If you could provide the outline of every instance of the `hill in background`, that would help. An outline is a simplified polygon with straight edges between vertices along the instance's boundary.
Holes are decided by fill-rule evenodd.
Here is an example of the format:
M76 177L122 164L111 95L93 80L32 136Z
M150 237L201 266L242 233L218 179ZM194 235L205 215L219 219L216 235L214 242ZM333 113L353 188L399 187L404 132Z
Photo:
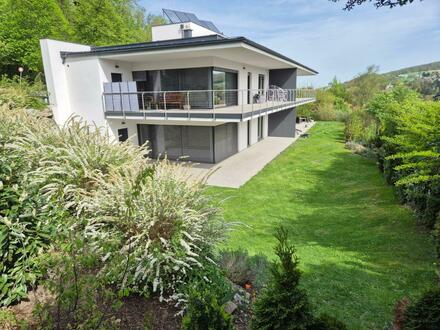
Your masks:
M398 82L401 82L416 90L426 97L429 97L435 95L440 92L440 61L409 67L381 74L391 86Z
M388 72L383 74L385 76L395 77L400 75L404 75L414 73L426 72L435 71L440 71L440 61L436 61L438 62L431 62L433 63L419 65L405 68L393 71Z
M378 73L378 66L372 66L367 69L368 72L357 76L351 80L344 83L348 86L353 85L357 85L364 75L369 73L375 75L378 80L387 87L391 87L397 84L404 84L420 93L420 94L429 99L440 93L440 61L414 66L388 72L384 73Z

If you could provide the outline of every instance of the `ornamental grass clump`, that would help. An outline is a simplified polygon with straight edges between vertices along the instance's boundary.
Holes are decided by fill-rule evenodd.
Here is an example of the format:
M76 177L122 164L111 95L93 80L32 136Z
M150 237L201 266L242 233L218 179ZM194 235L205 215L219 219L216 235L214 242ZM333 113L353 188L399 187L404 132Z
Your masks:
M217 209L203 191L203 183L188 179L188 173L184 166L166 161L155 162L147 158L148 147L116 142L101 128L88 125L79 118L72 118L64 127L58 127L50 120L31 116L23 110L10 111L6 106L0 110L2 121L0 129L9 140L1 145L2 154L7 155L0 163L11 162L16 165L14 182L20 187L25 187L25 193L36 197L38 201L33 214L38 215L39 228L52 228L50 239L37 253L42 255L52 244L54 253L65 253L59 246L66 241L72 232L81 233L86 245L102 262L96 272L96 276L126 292L134 292L146 295L157 293L161 299L172 300L185 305L186 297L183 288L194 272L202 272L208 263L212 263L213 246L224 237L226 229ZM26 258L34 260L35 255L26 255Z

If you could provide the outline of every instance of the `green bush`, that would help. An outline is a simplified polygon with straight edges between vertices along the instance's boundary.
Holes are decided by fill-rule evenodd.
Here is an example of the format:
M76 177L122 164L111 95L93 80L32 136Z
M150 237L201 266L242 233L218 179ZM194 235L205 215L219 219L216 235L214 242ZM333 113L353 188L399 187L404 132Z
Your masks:
M246 284L252 284L253 287L260 290L264 285L268 277L269 273L268 269L269 263L267 259L264 255L259 255L249 256L248 252L244 250L238 250L234 251L222 251L220 258L220 265L225 271L228 278L235 284L243 286Z
M197 281L199 282L192 283L188 295L187 309L182 322L184 330L200 330L204 329L211 330L227 330L234 329L232 319L232 317L225 312L223 304L219 300L218 294L209 288L211 287L203 282Z
M364 108L351 112L346 121L345 135L348 140L359 142L374 147L377 152L379 165L388 183L395 185L397 194L402 202L406 203L415 210L420 223L432 229L440 211L440 150L439 146L440 136L440 103L422 100L417 93L405 87L398 86L392 89L374 95Z
M119 329L118 320L114 315L122 305L121 298L124 294L123 290L116 293L100 276L95 275L101 261L97 259L95 254L88 250L84 237L79 233L74 234L70 233L71 237L64 243L50 254L42 263L42 272L47 274L42 284L53 295L53 299L38 303L33 313L39 321L38 328L51 329Z
M231 284L225 276L224 272L215 264L211 262L205 262L203 267L193 271L187 283L183 284L179 291L184 293L185 299L185 313L182 322L184 329L192 329L196 330L207 329L217 330L218 329L233 329L231 316L225 312L225 304L233 299L234 292L232 289Z
M283 227L277 228L276 238L278 242L275 248L275 252L279 260L271 264L271 276L268 285L257 299L254 305L254 316L252 322L252 329L304 329L313 322L313 317L306 293L299 288L300 272L298 268L298 259L295 254L295 249L293 245L289 244L287 231Z
M26 297L29 288L34 285L42 275L38 268L38 259L48 247L55 229L47 220L49 213L41 209L45 204L43 198L37 189L33 189L24 183L24 179L30 170L28 155L11 151L15 138L25 132L26 121L27 117L11 111L3 105L0 109L0 161L0 289L0 306L6 306L17 302ZM55 218L60 215L56 213L49 216Z
M403 329L411 330L412 329L437 330L440 324L440 286L425 293L420 300L415 303L410 305L406 310L404 314Z
M329 90L317 90L316 98L316 102L306 104L298 107L297 114L299 116L306 117L310 117L315 120L326 121L333 121L338 120L343 121L347 115L348 111L350 110L350 106L345 100L338 96L336 96Z
M358 110L350 111L345 119L345 138L350 141L358 142L364 145L370 145L376 141L378 137L378 125L374 117L368 113L364 111Z
M44 102L43 98L47 96L45 91L46 89L43 83L38 78L34 82L30 82L23 78L21 82L17 79L19 78L11 79L5 77L0 77L0 106L6 106L10 109L32 108L33 109L43 109L47 108L47 104Z

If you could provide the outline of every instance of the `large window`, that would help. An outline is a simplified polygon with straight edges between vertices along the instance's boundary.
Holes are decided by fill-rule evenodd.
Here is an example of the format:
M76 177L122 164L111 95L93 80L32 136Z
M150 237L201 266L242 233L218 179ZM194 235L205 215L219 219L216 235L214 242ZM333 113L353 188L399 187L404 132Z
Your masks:
M238 84L237 79L237 73L232 71L228 71L220 69L213 69L213 93L214 105L217 107L237 105L238 98L237 95L238 94L237 89Z
M162 98L164 98L162 91L168 91L178 95L170 95L170 98L179 99L179 107L181 108L185 105L191 108L202 109L211 109L214 103L215 107L238 105L238 84L236 71L207 67L203 68L172 69L162 70L138 71L133 71L133 78L137 83L137 90L143 93L144 97L139 102L141 108L149 109L160 108L164 105ZM182 91L181 95L178 91Z
M259 74L258 79L258 91L259 89L258 93L261 95L265 94L264 93L265 83L265 75L263 74Z

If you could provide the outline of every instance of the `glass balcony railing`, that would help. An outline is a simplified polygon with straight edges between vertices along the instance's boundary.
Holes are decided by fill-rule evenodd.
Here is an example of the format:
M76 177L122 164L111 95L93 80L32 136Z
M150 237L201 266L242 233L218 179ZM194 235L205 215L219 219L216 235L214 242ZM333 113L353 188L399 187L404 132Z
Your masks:
M187 112L189 118L191 114L212 114L231 114L238 114L245 115L251 113L251 115L269 110L281 109L315 101L316 94L314 89L288 89L274 88L268 89L198 90L158 91L129 91L119 87L119 90L105 91L103 94L103 105L104 111L107 116L147 116L151 115L157 117L160 112L165 118L167 113L175 113L180 117Z

